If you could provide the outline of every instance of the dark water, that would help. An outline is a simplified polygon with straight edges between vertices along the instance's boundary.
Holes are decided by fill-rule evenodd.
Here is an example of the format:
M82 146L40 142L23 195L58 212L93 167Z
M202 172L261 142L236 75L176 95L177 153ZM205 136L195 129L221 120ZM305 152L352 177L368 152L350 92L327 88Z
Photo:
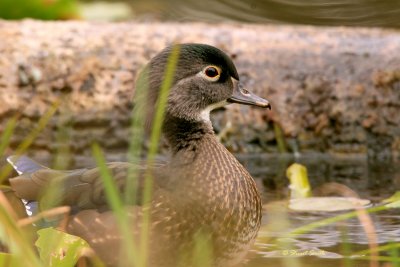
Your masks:
M369 261L346 256L368 248L369 242L363 226L358 218L354 218L314 229L302 235L289 239L283 239L288 231L320 220L333 217L342 213L295 212L287 210L285 200L289 197L288 182L285 173L288 166L295 162L301 163L307 167L310 181L315 193L322 195L331 195L332 192L321 189L325 185L331 183L339 183L354 191L362 198L369 199L376 205L400 189L400 160L388 159L384 161L374 160L368 160L364 157L347 155L343 158L330 156L325 154L303 154L300 158L296 158L292 155L284 155L258 154L256 155L236 155L256 180L258 186L262 192L264 207L262 226L257 244L251 253L245 267L321 267L331 267L345 266L362 267L371 266ZM400 209L369 214L377 239L377 245L381 246L393 242L400 242ZM79 161L78 165L73 167L94 166L94 162L90 159L86 158ZM108 161L125 161L125 158L108 158ZM50 162L34 157L41 163L47 164Z
M167 1L161 0L156 0L146 1L146 5L141 1L128 0L127 2L131 4L137 17L142 18L155 18L163 20L182 21L229 21L260 23L286 23L316 25L339 26L357 26L400 27L400 1L394 0L265 0L261 1L253 0L204 0L200 1L194 0L171 0Z
M247 267L275 266L303 266L307 267L322 266L354 266L358 267L371 266L369 261L345 256L368 248L369 241L364 228L359 219L355 218L315 229L305 234L289 240L282 239L287 231L320 220L335 216L342 213L312 213L288 211L283 200L288 198L288 181L285 175L286 168L295 161L307 166L312 187L321 195L333 193L318 189L323 185L334 182L342 184L353 190L363 198L369 199L376 205L382 200L390 196L396 191L400 190L400 164L399 160L369 161L365 158L359 157L333 158L327 155L311 154L296 160L293 156L284 156L280 157L268 155L240 156L240 159L256 179L263 191L264 205L276 208L265 209L263 216L263 225L259 234L260 238L257 245L250 258ZM397 208L389 211L385 211L369 214L377 237L377 242L379 246L393 242L400 242L400 212Z

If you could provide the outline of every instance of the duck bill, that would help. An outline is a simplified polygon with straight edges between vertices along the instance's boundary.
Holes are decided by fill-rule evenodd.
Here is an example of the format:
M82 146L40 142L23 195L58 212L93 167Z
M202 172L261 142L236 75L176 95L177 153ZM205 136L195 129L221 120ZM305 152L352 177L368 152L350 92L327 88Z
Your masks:
M266 108L271 109L271 105L270 105L269 101L258 96L250 92L244 88L243 87L239 81L235 79L232 79L234 87L232 96L231 96L227 101L231 103L237 103L247 105L251 105Z

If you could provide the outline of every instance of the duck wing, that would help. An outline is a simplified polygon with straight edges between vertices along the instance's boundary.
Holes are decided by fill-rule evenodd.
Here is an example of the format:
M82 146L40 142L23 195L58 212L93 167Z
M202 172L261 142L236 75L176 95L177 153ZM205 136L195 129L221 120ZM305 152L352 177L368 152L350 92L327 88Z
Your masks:
M18 157L12 156L7 159L20 175L9 180L12 188L17 196L29 202L41 200L40 198L53 183L58 190L60 205L69 205L76 211L87 209L108 209L105 188L102 181L100 168L84 169L80 169L67 171L50 169L40 164L25 156ZM122 193L126 187L127 181L130 177L138 179L137 199L141 199L141 194L144 183L144 174L147 169L145 165L134 164L123 162L113 162L106 164L109 170L119 191ZM157 167L153 167L154 171L158 173L158 168L162 167L162 164L158 164ZM157 183L155 183L153 190L157 190ZM136 173L136 175L130 175L131 172ZM152 176L157 176L154 172ZM139 202L134 204L141 204Z
M114 214L107 204L107 199L99 168L73 170L69 171L53 170L39 164L27 157L9 157L8 160L20 175L10 179L11 187L17 197L23 199L27 208L38 201L50 184L55 183L58 187L59 205L68 205L72 207L73 214L69 218L66 230L69 233L80 237L87 241L101 259L109 266L117 266L126 259L126 255L122 257L118 251L122 251L120 246L123 238L118 227L118 221ZM145 174L148 170L146 165L134 164L119 162L115 162L106 164L119 190L123 195L131 168L137 171L138 187L136 199L141 200ZM169 190L165 188L165 171L161 162L149 167L154 170L153 181L153 202L162 203L168 207L169 199ZM123 206L126 216L130 219L130 233L135 240L139 239L143 212L141 202L137 201L134 205ZM161 242L160 238L164 233L164 228L159 231L152 229L157 241L152 246L152 252L163 251L165 242ZM168 213L171 209L165 208L158 214L151 216L157 226L157 221L168 220Z

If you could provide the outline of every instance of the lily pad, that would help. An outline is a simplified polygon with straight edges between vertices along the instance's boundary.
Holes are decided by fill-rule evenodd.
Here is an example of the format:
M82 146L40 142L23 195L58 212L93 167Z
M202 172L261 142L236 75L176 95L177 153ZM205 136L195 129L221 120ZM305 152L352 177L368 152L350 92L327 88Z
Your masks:
M289 206L290 210L309 212L331 212L349 210L355 209L361 206L365 207L371 204L370 200L364 199L355 198L347 197L312 197L308 198L290 199Z

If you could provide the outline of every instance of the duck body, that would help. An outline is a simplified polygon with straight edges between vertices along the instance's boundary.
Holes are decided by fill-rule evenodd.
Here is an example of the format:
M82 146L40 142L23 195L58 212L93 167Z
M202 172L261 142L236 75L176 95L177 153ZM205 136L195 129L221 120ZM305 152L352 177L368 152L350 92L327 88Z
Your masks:
M199 266L226 267L238 265L244 257L255 239L261 223L261 201L253 178L226 148L216 139L208 116L209 106L218 106L229 101L268 107L268 102L253 95L246 90L241 96L242 89L237 82L238 76L233 64L224 53L210 46L194 44L183 44L181 48L183 59L178 62L178 73L181 62L187 64L187 58L205 57L193 63L195 71L186 71L183 77L178 77L170 92L163 127L163 133L170 147L171 155L168 163L154 167L124 163L109 163L108 166L118 187L123 191L130 167L138 170L139 200L144 180L144 173L151 171L153 179L152 198L148 207L138 201L125 207L125 213L132 219L131 233L134 240L139 241L141 236L143 209L150 208L150 218L148 267L181 267ZM60 204L72 206L76 212L71 216L67 227L67 231L86 240L108 266L129 266L123 254L120 253L122 236L118 233L117 222L108 205L98 168L69 171L60 171L48 169L24 157L18 158L10 157L9 161L21 175L9 180L18 197L29 200L39 200L43 189L53 179L59 179L61 188ZM195 260L199 242L207 245L209 260L201 265ZM149 65L162 62L167 49L152 60ZM158 84L157 77L152 79L150 74L150 90ZM215 80L215 69L219 75ZM151 98L156 94L150 92ZM197 94L193 101L193 94Z
M214 257L214 266L236 266L243 258L254 241L260 225L261 217L261 201L254 180L239 162L218 142L213 134L207 133L201 139L197 141L195 147L188 146L189 151L179 151L167 166L169 173L175 173L177 178L169 182L168 187L174 198L180 204L176 214L182 214L183 221L178 218L177 222L187 222L186 226L181 225L183 229L191 229L188 235L183 237L181 245L190 247L200 231L208 241Z

